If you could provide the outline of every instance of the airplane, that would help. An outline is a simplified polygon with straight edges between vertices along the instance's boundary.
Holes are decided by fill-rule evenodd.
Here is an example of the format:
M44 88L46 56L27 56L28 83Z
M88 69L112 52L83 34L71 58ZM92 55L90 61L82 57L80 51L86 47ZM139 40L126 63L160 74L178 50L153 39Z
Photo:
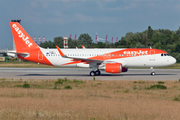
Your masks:
M81 48L86 49L84 45L81 46L83 47Z
M20 59L38 63L40 64L44 64L54 66L73 66L91 68L91 70L89 74L91 76L96 76L100 75L102 70L103 70L109 73L119 73L126 72L128 71L128 67L150 67L151 69L151 75L155 76L155 72L153 68L154 67L161 67L171 65L175 63L176 63L176 59L168 54L168 53L162 50L149 48L132 48L110 49L109 48L103 49L87 49L89 48L83 49L61 49L57 46L56 45L56 49L45 49L38 46L28 34L18 22L10 22L10 25L16 48L17 49L13 51L9 51L7 54L11 56L16 57Z

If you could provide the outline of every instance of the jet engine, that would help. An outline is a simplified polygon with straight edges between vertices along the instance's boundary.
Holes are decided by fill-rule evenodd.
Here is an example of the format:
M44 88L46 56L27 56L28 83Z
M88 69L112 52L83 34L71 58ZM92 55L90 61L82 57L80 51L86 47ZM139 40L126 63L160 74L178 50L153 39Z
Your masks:
M122 67L122 72L127 72L128 70L128 68L126 67Z
M109 73L116 73L127 72L128 70L128 68L126 67L122 67L122 64L120 63L106 63L104 64L99 66L100 71L101 70L104 70Z
M105 64L105 71L111 73L121 73L122 71L122 67L121 63L109 63Z

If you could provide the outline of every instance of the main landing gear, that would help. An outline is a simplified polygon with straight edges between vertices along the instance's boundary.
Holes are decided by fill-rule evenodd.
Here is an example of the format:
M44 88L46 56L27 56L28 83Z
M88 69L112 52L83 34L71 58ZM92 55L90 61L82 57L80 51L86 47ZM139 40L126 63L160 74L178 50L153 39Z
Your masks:
M151 75L154 76L155 76L156 72L155 74L153 67L149 68L151 69Z
M90 72L90 76L98 76L102 73L98 70L96 71L92 71Z

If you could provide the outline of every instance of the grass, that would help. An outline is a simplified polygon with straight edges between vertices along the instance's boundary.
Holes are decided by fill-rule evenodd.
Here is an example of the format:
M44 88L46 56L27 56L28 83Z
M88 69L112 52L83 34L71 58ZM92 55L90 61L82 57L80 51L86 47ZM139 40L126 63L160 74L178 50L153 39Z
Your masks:
M158 84L164 84L166 82L162 81L158 81Z
M28 120L35 119L46 120L53 119L70 119L77 120L81 119L86 120L106 120L110 119L125 120L157 120L162 119L166 120L173 119L180 119L179 113L180 109L179 105L180 103L180 81L167 81L162 84L168 88L166 89L146 89L155 85L163 85L158 83L158 81L112 81L91 80L87 81L77 80L68 80L67 78L55 80L38 80L16 79L11 79L3 78L0 82L0 119L24 119ZM30 88L24 88L22 87L25 83L30 85ZM57 84L56 81L62 81L62 84Z
M153 85L147 88L148 89L167 89L167 87L166 86L157 84L158 85Z
M26 84L26 80L25 83L21 86L24 88L30 88L30 86L27 82Z
M174 100L175 101L180 101L180 98L179 97L175 97Z

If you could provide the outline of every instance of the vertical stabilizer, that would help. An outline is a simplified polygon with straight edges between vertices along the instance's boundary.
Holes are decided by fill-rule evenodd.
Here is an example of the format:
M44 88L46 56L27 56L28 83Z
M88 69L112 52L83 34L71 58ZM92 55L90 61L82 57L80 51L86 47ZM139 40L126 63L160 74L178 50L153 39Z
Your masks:
M38 48L38 46L28 34L18 22L10 22L10 24L13 36L14 42L16 47L16 51L19 52L30 49L37 48Z

